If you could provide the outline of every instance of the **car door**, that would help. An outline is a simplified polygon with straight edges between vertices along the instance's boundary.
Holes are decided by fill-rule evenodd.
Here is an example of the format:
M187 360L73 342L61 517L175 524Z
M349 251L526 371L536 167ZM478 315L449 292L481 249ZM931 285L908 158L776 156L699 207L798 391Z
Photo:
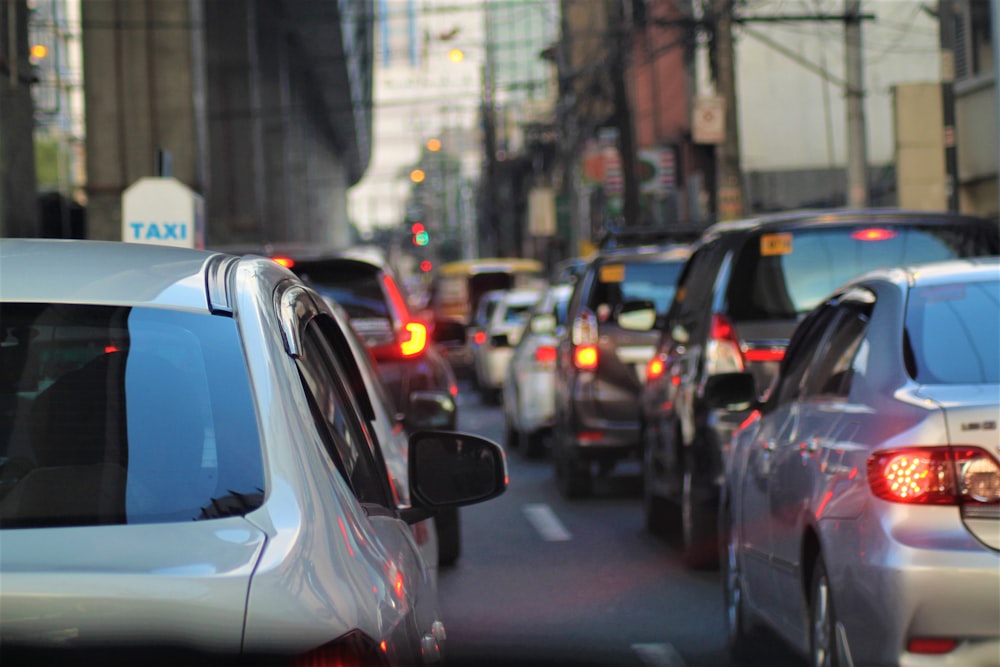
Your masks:
M773 549L776 531L774 509L771 504L772 482L776 456L782 444L794 438L798 431L800 417L798 403L808 372L826 324L833 315L830 309L822 308L804 320L796 332L783 362L778 382L761 409L761 425L747 454L746 469L739 492L741 539L744 562L745 583L747 594L753 603L767 614L783 617L783 613L779 611L785 602L778 594L776 587L777 576L774 570Z
M848 407L852 364L867 330L870 303L853 296L829 307L830 313L814 336L819 342L794 403L795 423L776 443L768 486L768 504L770 517L772 569L775 575L775 594L786 603L779 608L784 612L783 623L797 629L806 611L801 593L802 540L806 527L819 519L813 512L822 512L825 496L833 491L823 462L844 431L855 419ZM797 608L796 601L804 605Z
M418 651L423 637L432 637L434 624L437 620L437 601L432 586L432 581L407 524L399 518L385 464L379 447L366 423L365 392L362 379L345 338L333 318L321 312L300 325L302 352L296 362L316 419L316 424L329 456L364 510L365 520L340 523L340 534L327 537L346 542L349 550L364 548L380 552L382 588L376 595L381 601L379 614L401 656L408 659L407 651Z

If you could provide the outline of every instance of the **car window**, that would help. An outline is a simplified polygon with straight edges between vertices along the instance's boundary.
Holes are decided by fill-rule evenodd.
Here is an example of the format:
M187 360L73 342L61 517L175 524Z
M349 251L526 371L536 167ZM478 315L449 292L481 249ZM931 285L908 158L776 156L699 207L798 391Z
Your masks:
M835 308L824 306L805 319L795 331L787 349L774 390L770 395L767 407L771 408L798 400L802 396L804 382L820 344L826 339L825 333L836 314Z
M653 302L657 312L661 313L666 311L674 297L677 279L683 266L683 262L627 261L618 261L608 260L596 267L596 280L586 302L588 308L596 311L602 306L608 306L611 311L629 301L640 300Z
M839 306L830 326L824 342L817 352L816 360L812 365L803 395L803 397L817 396L846 398L850 388L853 361L866 334L869 320L870 307L862 308L857 304Z
M957 225L943 226L894 225L886 228L854 226L759 233L749 237L735 261L726 295L727 311L734 322L779 319L793 319L815 307L822 299L853 277L873 269L994 253L993 243L980 226Z
M671 307L672 313L671 317L694 333L697 321L707 316L713 286L718 244L714 243L700 248L690 257L679 276L675 299Z
M951 284L922 287L912 290L907 303L905 329L912 354L912 375L917 382L935 384L1000 383L1000 322L994 317L984 317L983 313L995 312L1000 298L1000 281L994 280L964 284Z
M326 444L328 453L360 502L389 506L384 468L379 466L362 423L359 409L351 399L350 384L333 350L317 322L313 320L305 326L302 336L303 355L296 361L312 408L317 427Z
M0 522L4 527L155 523L207 519L244 514L262 504L264 489L263 463L254 405L236 323L230 318L161 309L47 304L4 304L0 326L0 460L4 468L0 488Z
M527 304L508 304L503 313L503 322L506 324L518 324L526 321L534 304L529 303Z

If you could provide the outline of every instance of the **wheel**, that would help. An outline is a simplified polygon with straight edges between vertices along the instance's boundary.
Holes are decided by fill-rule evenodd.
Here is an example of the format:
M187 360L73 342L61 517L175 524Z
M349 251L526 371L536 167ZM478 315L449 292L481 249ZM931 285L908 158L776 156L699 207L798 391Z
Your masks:
M670 536L676 529L676 508L666 499L655 494L655 464L653 460L653 445L646 440L648 436L644 436L643 462L642 466L643 472L642 505L646 529L652 534L665 537Z
M544 453L544 442L545 434L543 430L521 434L521 440L524 444L523 453L526 458L538 458Z
M564 497L570 499L588 497L591 492L592 478L589 463L579 461L567 451L565 445L560 445L555 453L554 460L557 485L560 492Z
M511 422L510 418L505 416L505 438L504 443L507 450L510 451L518 448L520 443L520 435L518 431Z
M738 538L728 513L722 522L723 532L720 540L724 546L724 551L720 556L720 564L722 571L723 590L726 616L727 646L733 658L746 658L758 656L763 653L763 641L746 606L744 598L742 576L739 567Z
M839 667L841 662L838 649L836 630L836 617L824 559L819 555L814 565L810 593L809 616L810 626L810 664L814 667Z
M686 565L694 569L713 569L719 566L718 532L717 523L718 519L716 502L708 497L699 484L694 469L694 464L688 456L683 479L681 510L682 556Z
M439 511L435 516L435 525L438 541L438 567L450 567L456 563L461 553L461 534L458 508L447 508Z

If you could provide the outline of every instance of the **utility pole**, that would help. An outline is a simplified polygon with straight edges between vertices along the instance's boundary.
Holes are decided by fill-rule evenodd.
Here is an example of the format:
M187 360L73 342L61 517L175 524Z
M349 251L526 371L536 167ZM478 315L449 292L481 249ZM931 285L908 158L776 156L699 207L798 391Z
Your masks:
M29 59L28 36L28 9L26 0L0 0L0 236L21 237L33 237L39 234L37 192L34 153L34 110L30 87L34 77Z
M947 210L953 212L959 212L957 155L955 125L954 62L954 0L940 0L938 10L941 51L941 89L943 112L943 139L945 155L945 187Z
M719 220L732 220L742 218L745 213L744 192L741 163L737 92L736 85L734 47L732 30L733 22L733 0L713 0L714 28L713 44L716 69L715 76L717 94L723 99L724 135L721 142L716 146L717 196L717 211Z
M637 159L631 110L625 78L626 62L626 51L630 45L628 24L625 13L624 0L609 0L609 23L613 32L612 60L611 73L613 84L615 124L617 128L619 148L622 164L622 172L624 189L623 215L625 226L638 225L640 221L640 206L636 167Z
M861 0L845 0L845 75L847 102L847 197L849 206L859 208L868 206L867 146L864 104L864 87L862 55L861 12Z

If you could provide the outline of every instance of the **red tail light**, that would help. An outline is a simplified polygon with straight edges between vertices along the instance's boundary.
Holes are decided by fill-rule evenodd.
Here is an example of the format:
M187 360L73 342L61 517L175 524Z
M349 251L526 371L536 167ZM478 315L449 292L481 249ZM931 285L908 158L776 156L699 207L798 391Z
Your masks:
M663 359L658 356L654 356L648 363L646 369L646 376L647 380L655 380L662 376L665 369L665 365Z
M945 638L914 638L909 640L907 647L907 651L911 653L936 655L940 655L951 652L958 644L957 640Z
M418 322L408 322L404 328L406 338L400 342L400 351L403 357L411 357L422 353L426 348L428 338L426 325Z
M785 349L772 348L768 349L751 349L744 352L744 357L747 362L780 362L783 358L785 353Z
M950 505L969 504L1000 504L1000 463L982 448L968 446L921 448L900 448L876 452L868 458L868 482L874 495L887 501L914 504Z
M598 363L598 351L596 345L580 345L575 348L574 353L574 363L577 369L582 370L596 370Z
M474 340L475 344L479 345L483 345L486 341L487 337L485 331L477 331L474 335Z
M543 364L550 364L556 361L556 348L552 346L539 346L535 351L534 357L537 362Z
M389 663L386 653L387 647L383 641L381 646L372 639L360 631L356 630L334 641L317 648L308 653L294 658L292 662L292 667L388 667Z
M291 268L295 265L295 261L290 258L282 256L275 256L270 259L282 266L287 268Z
M732 324L728 318L720 314L713 314L711 322L710 335L706 351L707 372L712 375L729 372L741 372L745 370L745 360Z

